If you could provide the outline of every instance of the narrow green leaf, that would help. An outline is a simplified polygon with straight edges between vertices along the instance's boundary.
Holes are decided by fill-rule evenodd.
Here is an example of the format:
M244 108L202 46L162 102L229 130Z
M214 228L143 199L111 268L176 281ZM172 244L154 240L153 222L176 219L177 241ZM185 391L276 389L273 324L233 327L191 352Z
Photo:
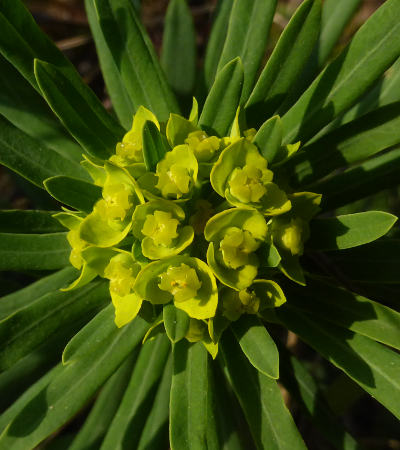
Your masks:
M254 367L263 374L274 379L279 379L279 354L275 343L262 323L256 316L250 315L243 315L240 319L230 325L232 330L243 352Z
M162 49L161 54L161 65L164 70L167 80L175 93L182 97L190 97L193 91L196 75L196 36L191 11L187 4L186 0L171 0L168 5L165 20Z
M321 74L312 84L293 107L283 116L282 121L285 131L284 142L288 143L299 140L305 141L311 137L339 114L354 104L357 99L370 88L374 81L390 67L400 54L400 22L399 18L400 0L388 0L377 10L359 30L346 48Z
M364 336L340 328L330 324L321 319L317 321L311 316L286 303L276 311L278 317L288 329L294 332L303 340L333 364L343 371L366 391L382 404L397 417L400 417L400 380L398 375L400 370L400 355L384 346Z
M317 47L318 61L318 66L323 67L344 29L356 12L362 0L325 0L322 9L322 28Z
M187 333L189 326L190 319L186 312L182 310L177 308L172 304L168 304L163 307L163 319L165 328L167 335L172 342L175 343L184 338Z
M209 90L213 84L219 61L225 41L227 33L230 15L234 0L219 0L217 4L210 35L207 44L204 65L204 73L206 85Z
M59 175L70 175L84 179L88 179L88 175L80 165L67 159L52 149L44 147L40 142L34 139L17 128L4 118L0 116L0 163L17 173L39 187L43 188L43 180L52 176Z
M400 256L400 239L383 239L359 248L350 249L339 252L333 252L329 254L335 264L346 277L352 280L367 283L392 284L400 284L399 274Z
M0 298L0 321L21 309L29 305L39 298L46 294L67 286L77 277L78 272L72 265L52 274L39 279L39 280L15 292Z
M162 136L155 123L150 121L146 121L143 127L142 135L143 137L143 154L144 160L147 170L155 172L156 167L158 162L162 159L167 151L167 148Z
M93 0L85 0L85 7L91 32L95 43L102 74L115 112L120 122L125 129L130 129L132 122L132 118L135 111L133 105L112 54L108 46L98 20L95 5Z
M290 303L312 315L316 315L339 326L353 331L400 350L400 314L392 309L379 303L372 301L367 298L344 289L336 287L322 281L307 279L307 294L301 288L297 290L295 286L290 286L285 290L290 296ZM375 257L375 253L371 254Z
M400 101L378 109L325 135L311 144L306 146L284 166L291 175L290 185L294 187L311 183L331 173L338 168L347 166L363 160L383 150L400 143Z
M66 233L42 234L22 234L0 233L0 270L53 270L65 267L69 264L69 256L71 249L66 238Z
M101 443L117 411L131 376L134 363L136 359L136 354L134 351L107 381L101 390L89 414L72 443L68 448L70 450L86 450L92 448L100 448Z
M150 413L149 413L138 444L137 450L147 450L151 448L153 450L164 450L168 442L169 403L172 377L172 355L170 355L165 365L162 377Z
M387 105L391 103L400 101L400 57L393 65L375 85L373 89L368 92L362 99L342 116L332 123L328 125L329 129L345 124L354 120L363 115L380 107Z
M224 68L219 71L208 95L206 100L199 120L199 124L204 130L210 134L216 134L222 137L226 135L234 119L239 102L243 83L243 65L238 57L228 63Z
M297 358L288 355L286 349L280 349L281 361L281 381L292 396L310 416L313 424L321 431L323 436L338 450L356 450L359 448L357 443L351 435L346 430L332 411L323 397L322 391L318 387L316 382L312 376L304 366Z
M183 449L192 450L202 450L206 448L207 416L208 368L208 354L205 348L201 342L190 344L186 339L174 344L173 353L173 372L170 403L170 444L172 450L179 450Z
M284 404L279 388L274 380L264 375L252 367L229 330L226 330L220 342L220 347L225 365L226 372L245 415L253 437L258 448L279 449L306 449L305 445L288 410Z
M282 129L281 121L279 116L274 116L264 122L264 123L257 132L254 138L254 142L258 147L261 153L267 160L270 165L273 161L281 146L283 132Z
M377 211L368 211L365 212L339 216L334 218L314 219L310 224L310 233L311 237L306 245L308 249L326 250L334 250L351 248L369 243L385 235L392 227L397 220L397 217L385 212Z
M57 220L52 217L53 212L49 211L31 210L0 210L0 232L5 233L24 233L28 234L43 233L52 233L66 230Z
M79 145L72 140L67 134L65 129L51 111L43 98L33 88L25 78L4 58L0 55L0 85L2 88L0 91L0 113L15 126L44 145L54 150L63 157L77 163L82 159L81 155L82 151Z
M217 71L222 71L226 64L238 56L243 61L244 73L243 89L241 95L241 103L245 102L249 96L254 84L255 78L265 52L266 45L270 28L276 8L276 0L255 0L249 3L247 0L236 0L233 4L231 13L225 42L219 62Z
M36 89L40 92L40 90L35 79L33 62L36 57L52 63L63 69L72 76L78 76L76 71L73 66L52 41L38 26L22 1L18 0L2 0L0 4L0 28L2 31L0 38L0 51L10 62L31 84Z
M60 326L67 326L85 317L92 315L107 302L109 297L108 288L104 283L92 283L78 290L65 292L55 291L40 297L34 302L0 322L0 370L5 370L10 367L33 350L58 331Z
M128 386L124 395L121 403L101 446L101 450L118 450L126 448L126 441L131 448L137 448L141 433L146 420L147 413L154 399L154 389L157 385L163 371L170 349L170 342L164 334L154 339L145 343L140 351L138 359L136 363Z
M57 333L52 336L51 340L46 341L40 346L20 360L9 369L0 374L0 411L3 411L12 405L24 392L57 364L58 364L64 343L82 326L82 320L71 324L67 327L60 328Z
M61 372L62 368L61 364L59 364L49 371L35 383L31 386L0 416L0 433L2 433L0 436L0 441L3 434L7 432L7 427L14 418L24 410L29 403L39 395L41 391L46 388L53 379ZM1 447L1 442L0 444L0 448L5 449L5 446Z
M166 81L153 47L144 29L130 0L94 0L99 21L102 32L119 71L121 78L133 104L135 111L142 105L151 110L160 121L166 121L171 112L179 112L175 99Z
M238 402L225 378L219 366L215 364L211 366L212 372L210 378L211 382L214 387L213 394L216 405L213 417L219 438L220 448L227 450L241 450L245 448L254 448L254 443L242 411ZM224 405L223 409L220 405ZM228 415L226 411L230 412Z
M99 347L97 342L99 331L88 337L87 346L92 349L85 358L63 367L58 366L55 376L40 389L36 389L34 394L30 393L27 401L17 408L11 417L12 421L0 437L0 449L14 450L33 447L55 431L77 413L95 393L98 389L115 371L132 351L141 341L148 326L144 320L137 319L121 329L116 327L109 333L104 345Z
M333 176L326 180L310 185L311 191L322 193L322 199L321 206L323 210L331 210L376 193L386 188L397 186L399 182L398 176L400 168L400 148L398 148L369 160L364 163Z
M44 97L60 120L68 130L88 153L95 157L106 159L113 153L116 143L122 138L124 131L122 127L114 121L91 90L73 77L69 78L66 74L54 65L35 59L35 75L39 86Z
M115 312L112 304L110 303L80 330L67 344L62 355L62 361L63 365L70 364L88 357L93 348L95 341L97 346L104 345L110 334L114 332L116 326L113 321ZM89 337L96 335L97 339L93 342Z
M78 210L87 212L91 212L96 201L101 198L102 192L101 187L95 185L75 178L63 176L50 177L44 181L44 186L51 196L62 203Z
M246 111L252 123L261 123L261 119L272 115L281 104L294 83L301 73L313 49L315 43L319 35L321 14L321 0L306 0L299 7L284 30L273 52L261 74L246 104Z

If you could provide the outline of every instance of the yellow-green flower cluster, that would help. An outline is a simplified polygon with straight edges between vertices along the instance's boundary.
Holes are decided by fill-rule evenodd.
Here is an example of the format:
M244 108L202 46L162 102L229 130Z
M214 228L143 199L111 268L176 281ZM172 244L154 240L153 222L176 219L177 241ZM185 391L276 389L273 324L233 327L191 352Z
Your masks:
M197 104L195 100L189 120L173 113L166 124L160 124L154 114L142 106L134 116L132 128L116 146L115 153L106 162L86 157L82 164L90 174L94 183L102 188L102 195L89 214L67 210L55 216L70 230L67 237L71 248L70 263L80 271L80 277L66 289L81 287L98 276L108 279L111 298L115 308L115 321L118 327L123 326L140 314L152 321L152 329L171 329L169 320L179 321L181 333L179 338L185 338L191 342L202 341L214 358L218 350L218 340L225 328L243 314L259 314L266 309L280 306L286 300L280 286L272 279L279 272L298 282L292 268L298 273L301 268L298 261L309 233L308 223L318 210L320 195L308 192L287 193L274 181L274 172L254 142L255 129L240 131L237 114L230 136L209 136L197 123ZM157 148L148 145L144 131L150 125L157 134Z

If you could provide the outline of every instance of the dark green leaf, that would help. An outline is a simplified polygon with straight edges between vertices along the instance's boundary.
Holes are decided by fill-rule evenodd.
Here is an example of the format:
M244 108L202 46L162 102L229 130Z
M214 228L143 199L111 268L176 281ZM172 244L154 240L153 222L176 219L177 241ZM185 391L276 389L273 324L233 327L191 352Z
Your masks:
M170 349L170 344L166 336L163 334L152 340L146 342L141 349L128 386L126 390L121 403L102 444L102 450L120 450L125 449L128 441L131 448L136 448L139 441L142 430L145 423L147 414L154 399L154 391L162 374Z
M280 349L281 361L281 381L294 399L307 411L311 418L314 425L321 431L323 436L338 450L355 450L359 448L357 443L349 433L348 433L329 407L323 396L322 392L318 387L316 382L308 371L300 361L294 357L286 354L286 350Z
M63 176L50 177L44 181L44 185L49 194L57 200L66 205L81 211L91 212L96 201L101 198L102 192L101 187L95 185L75 178Z
M63 367L58 366L54 376L33 393L28 391L27 400L18 404L12 413L8 413L7 421L9 425L7 429L0 437L0 448L11 449L32 448L55 431L77 413L114 372L132 351L141 341L148 326L145 321L137 317L134 321L120 329L115 326L108 333L103 345L99 346L97 341L103 332L101 327L89 336L86 344L89 351L85 357Z
M126 88L123 82L118 68L111 52L108 46L98 20L97 14L93 0L85 0L85 7L89 24L96 47L102 74L114 109L119 120L125 129L130 129L134 112L134 108Z
M242 352L240 347L230 332L226 330L220 342L220 347L226 368L226 372L245 415L253 437L258 447L270 450L281 449L306 449L305 445L288 410L284 404L279 388L274 380L264 375L252 367Z
M288 301L292 304L310 314L316 315L339 326L353 331L400 350L400 313L367 298L344 289L336 287L322 281L307 279L307 293L302 288L298 289L292 285L285 289L286 294L291 294ZM370 254L375 257L374 253Z
M166 145L161 134L158 129L155 123L150 121L146 121L143 127L142 135L143 137L143 154L144 160L147 170L155 172L156 166L158 162L162 159L167 151Z
M216 134L222 137L226 135L234 119L237 107L238 107L243 83L243 65L238 57L227 64L224 68L220 70L208 95L199 120L199 124L204 130L210 134Z
M196 36L191 12L187 4L186 0L171 0L168 5L165 20L161 58L161 65L164 70L167 79L174 92L180 96L189 96L193 91L196 74Z
M50 233L62 231L66 229L56 220L51 216L55 212L35 210L0 210L0 232L5 233L24 233L28 234L43 233Z
M120 73L121 78L136 111L141 105L151 110L160 121L166 121L171 112L178 112L176 101L168 86L151 42L139 20L136 12L130 0L95 0L96 8L100 25L105 39Z
M34 139L17 128L5 119L0 116L0 163L6 166L36 185L42 188L44 179L57 175L70 175L84 179L88 179L88 175L80 165L69 160L50 148L45 147L38 141Z
M71 266L69 266L59 271L44 277L24 288L5 296L0 299L0 320L1 320L23 308L29 305L39 298L50 292L53 292L70 284L73 280L77 278L79 272Z
M168 304L163 307L163 316L164 324L167 335L172 342L175 343L184 338L187 333L189 326L190 319L187 313L182 310L177 308L172 304Z
M377 211L368 211L365 212L339 216L334 218L314 219L310 224L310 233L311 237L305 246L309 249L325 250L334 250L351 248L369 243L385 235L392 227L397 220L397 217L385 212Z
M161 381L158 388L151 410L147 417L145 425L138 444L137 450L163 450L167 446L168 438L169 405L172 374L172 355L170 355L164 369Z
M300 140L307 140L339 114L354 104L357 99L370 88L374 81L390 67L400 54L400 22L399 18L400 0L388 0L378 9L360 29L346 48L321 74L311 85L298 101L282 119L285 132L284 142L288 143Z
M335 264L346 277L352 280L366 282L364 283L396 284L400 283L399 273L400 259L400 239L384 239L359 248L351 249L338 252L333 252L329 254Z
M270 165L272 163L279 150L281 146L282 138L282 128L281 121L279 116L274 116L266 121L261 127L256 134L254 138L254 142L258 147L261 153L267 160Z
M54 65L40 60L35 60L35 75L39 86L44 97L60 120L68 130L88 153L95 157L106 159L113 153L116 144L122 137L125 130L107 113L99 100L89 88L74 77L70 77Z
M231 328L243 352L254 367L263 374L267 376L275 379L279 378L279 354L277 349L275 343L262 323L256 316L250 315L243 315L240 319L232 323Z
M0 270L54 270L64 267L69 264L69 256L71 249L66 238L66 233L42 234L22 234L0 233Z
M207 436L207 403L208 381L208 354L205 348L201 342L190 344L186 339L174 344L173 353L173 360L174 364L171 390L170 409L170 444L172 450L179 450L183 449L192 450L203 450L207 446L206 442Z
M117 411L132 374L133 365L136 359L136 352L132 353L104 385L83 425L80 429L76 437L69 448L69 450L85 450L99 448L104 437Z
M9 63L0 54L0 113L15 126L30 136L40 141L42 145L53 149L63 157L74 162L79 162L82 158L82 150L79 145L72 140L67 134L65 129L51 111L43 98L33 88L25 78Z
M273 52L261 74L246 104L246 111L252 122L259 124L262 118L269 117L274 113L281 104L294 83L301 73L311 53L319 34L321 14L321 0L306 0L300 6L284 30Z
M294 156L286 167L292 176L290 182L293 187L309 184L331 173L338 168L347 166L363 160L387 148L400 143L400 101L383 107L376 110L325 135L311 144L303 147L301 152Z
M213 83L217 69L218 64L223 48L225 41L228 28L229 20L234 0L219 0L217 4L211 32L208 39L204 64L204 73L206 85L209 90Z
M309 186L313 192L319 192L323 194L321 206L324 210L334 209L370 195L375 194L381 190L390 187L397 186L399 182L400 158L400 149L396 149L389 152L371 159L360 165L347 170L328 179Z
M322 320L318 320L290 305L287 304L276 310L279 319L291 330L333 364L342 370L365 390L396 416L400 418L400 380L398 375L400 370L400 355L380 344L366 337L332 325Z
M83 318L92 315L107 302L109 297L108 286L104 283L92 283L78 290L65 292L54 291L39 298L34 302L16 312L0 322L0 370L6 370L52 336L58 331L60 326L67 326L76 322Z
M241 104L246 101L253 87L257 72L263 58L270 28L276 8L276 0L255 0L249 3L248 0L236 0L233 4L231 13L225 42L219 62L217 71L222 71L226 64L238 56L242 60L244 69L244 75L243 88L241 98Z

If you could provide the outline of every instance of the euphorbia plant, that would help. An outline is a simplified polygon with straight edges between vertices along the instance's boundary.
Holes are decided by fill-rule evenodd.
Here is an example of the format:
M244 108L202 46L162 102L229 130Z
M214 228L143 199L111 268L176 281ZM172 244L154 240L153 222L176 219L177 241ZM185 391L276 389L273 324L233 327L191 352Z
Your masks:
M86 0L85 5L116 118L108 113L75 70L38 27L19 0L0 1L2 90L0 108L0 162L48 192L63 205L60 211L1 211L1 270L40 271L41 279L0 299L0 386L5 411L0 418L0 449L31 449L53 434L92 400L91 408L77 432L69 436L68 448L212 449L229 448L306 448L281 395L278 379L335 448L356 448L354 438L339 424L304 365L281 342L282 333L293 332L399 417L400 356L390 348L399 349L400 315L373 294L374 301L358 294L366 281L374 288L395 282L397 238L381 238L393 227L397 217L385 212L372 211L336 216L332 210L397 183L400 138L399 111L400 0L388 0L361 28L343 51L323 69L341 31L360 2L305 0L295 12L257 80L276 4L274 0L219 2L201 74L196 81L194 31L189 8L184 0L171 0L166 17L161 66L139 20L138 12L129 0ZM238 430L238 414L245 414Z

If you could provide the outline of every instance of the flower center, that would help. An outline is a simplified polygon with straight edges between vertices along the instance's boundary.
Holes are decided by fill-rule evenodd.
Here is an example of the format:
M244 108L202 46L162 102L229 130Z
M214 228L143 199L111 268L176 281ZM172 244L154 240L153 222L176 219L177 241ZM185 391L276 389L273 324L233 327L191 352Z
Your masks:
M149 237L153 239L155 245L171 246L172 240L178 236L177 232L177 228L179 224L179 220L172 218L172 214L168 212L160 211L156 210L152 215L147 215L142 230L142 234Z
M209 137L204 131L200 130L189 133L189 134L185 141L193 151L194 154L199 162L205 162L209 161L220 148L220 139L214 136Z
M264 171L253 165L246 165L242 168L235 168L229 181L230 191L232 195L244 203L250 203L259 202L260 200L265 194L267 190L264 185L265 177Z
M236 269L244 265L248 264L249 254L257 250L259 246L259 244L254 238L249 231L245 230L245 231L235 227L230 227L219 245L222 253L223 260L226 265L231 268Z
M178 302L189 300L195 297L202 284L199 279L195 270L182 262L181 266L169 267L167 271L160 275L161 281L158 285L159 289L169 292L174 296L174 300Z

